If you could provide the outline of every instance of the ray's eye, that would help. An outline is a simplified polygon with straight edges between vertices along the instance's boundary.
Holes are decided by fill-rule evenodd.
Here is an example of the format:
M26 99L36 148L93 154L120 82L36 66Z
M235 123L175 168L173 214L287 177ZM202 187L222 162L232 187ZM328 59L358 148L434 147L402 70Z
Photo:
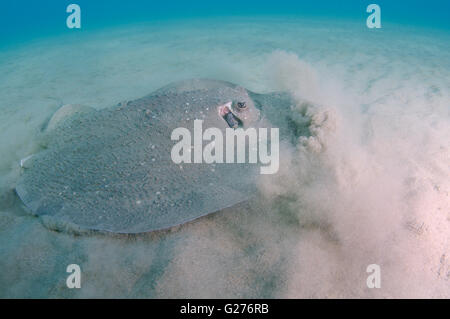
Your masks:
M241 111L246 109L247 107L247 106L246 102L237 102L236 107L238 111Z

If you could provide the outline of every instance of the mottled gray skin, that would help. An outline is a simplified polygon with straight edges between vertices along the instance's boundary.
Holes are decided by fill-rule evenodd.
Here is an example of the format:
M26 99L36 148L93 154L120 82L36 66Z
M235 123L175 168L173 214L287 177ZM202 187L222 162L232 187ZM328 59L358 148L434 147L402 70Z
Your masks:
M244 127L271 127L263 115L265 110L276 118L277 126L289 127L284 115L292 103L288 95L282 94L263 95L251 93L244 88L225 82L210 80L189 80L164 87L143 98L114 107L88 113L77 114L54 129L46 137L47 148L34 155L29 167L24 169L16 187L16 192L31 212L62 225L74 225L82 230L96 230L120 233L139 233L169 228L234 205L246 200L256 193L255 181L259 174L260 164L174 164L171 158L171 149L176 142L171 140L172 131L178 127L187 127L192 133L194 119L204 119L203 130L209 127L217 127L224 131L228 124L218 115L217 107L229 101L245 101L248 106L248 118L243 121Z

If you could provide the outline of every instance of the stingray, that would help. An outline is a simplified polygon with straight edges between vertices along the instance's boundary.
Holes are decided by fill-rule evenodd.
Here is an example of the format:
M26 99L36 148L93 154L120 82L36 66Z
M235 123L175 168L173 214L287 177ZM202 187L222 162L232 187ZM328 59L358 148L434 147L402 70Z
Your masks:
M16 192L24 204L33 214L62 225L73 225L82 230L93 230L120 233L140 233L170 228L244 202L257 193L256 183L259 176L259 165L246 163L234 164L209 164L203 163L177 164L172 161L170 154L174 143L170 138L174 128L185 127L192 130L194 119L203 119L203 128L214 127L224 130L232 125L217 108L231 101L246 108L233 118L244 128L253 127L279 127L282 140L294 137L298 132L290 128L290 109L294 102L288 93L257 94L237 85L222 81L197 79L179 82L166 86L142 98L99 110L70 107L56 113L47 125L45 136L45 148L22 162L23 170L16 186Z

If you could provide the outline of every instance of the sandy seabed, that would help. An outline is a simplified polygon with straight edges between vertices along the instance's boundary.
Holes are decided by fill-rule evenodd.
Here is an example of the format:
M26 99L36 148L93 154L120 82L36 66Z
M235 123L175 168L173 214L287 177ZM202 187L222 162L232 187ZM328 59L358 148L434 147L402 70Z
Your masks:
M384 24L382 30L368 30L363 23L339 21L266 18L199 20L128 26L38 40L0 52L0 297L61 297L66 298L121 297L425 297L449 298L450 170L450 34L442 31ZM168 231L134 236L91 234L79 235L54 231L24 210L12 191L20 172L19 161L39 149L39 131L48 118L63 104L80 104L103 108L140 97L170 82L194 77L213 78L234 82L258 92L285 90L312 103L291 111L310 115L312 137L299 139L296 146L284 146L281 150L281 169L278 175L262 178L259 184L262 199L232 208ZM75 263L82 268L82 288L71 290L66 287L66 266ZM381 289L367 289L366 266L377 263L381 268Z

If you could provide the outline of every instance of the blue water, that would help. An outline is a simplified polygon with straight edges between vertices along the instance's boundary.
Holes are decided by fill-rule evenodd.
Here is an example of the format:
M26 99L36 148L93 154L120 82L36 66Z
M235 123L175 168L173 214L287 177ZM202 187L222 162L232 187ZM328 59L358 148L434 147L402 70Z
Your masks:
M390 1L386 0L372 1L350 0L346 1L326 0L316 1L256 0L241 1L237 0L219 1L196 1L174 0L167 2L160 1L114 0L81 0L75 1L43 0L41 1L6 1L1 5L0 34L2 45L13 43L18 41L25 42L34 38L57 34L61 34L74 31L68 29L65 24L67 14L65 10L68 4L73 3L80 5L82 12L82 31L85 32L93 29L139 22L151 22L172 19L180 19L217 16L240 16L283 15L340 19L350 19L364 23L367 17L366 8L368 4L375 3L381 6L383 23L398 23L407 25L422 26L450 30L450 1L444 0L435 0L423 1L419 0L397 1Z

